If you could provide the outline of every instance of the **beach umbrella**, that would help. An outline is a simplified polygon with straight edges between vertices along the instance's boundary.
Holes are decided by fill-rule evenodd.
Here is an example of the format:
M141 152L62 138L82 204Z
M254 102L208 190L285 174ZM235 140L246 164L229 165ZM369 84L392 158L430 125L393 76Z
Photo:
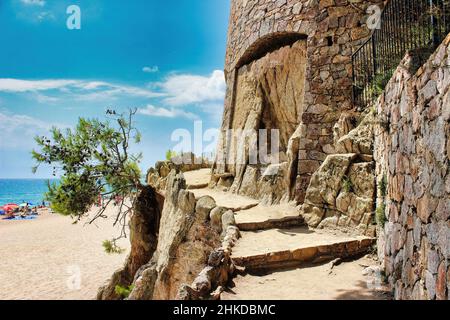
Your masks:
M19 207L18 205L14 203L9 203L11 204L7 204L3 206L4 210L7 211L13 210Z
M28 203L23 203L18 206L22 208L28 206Z

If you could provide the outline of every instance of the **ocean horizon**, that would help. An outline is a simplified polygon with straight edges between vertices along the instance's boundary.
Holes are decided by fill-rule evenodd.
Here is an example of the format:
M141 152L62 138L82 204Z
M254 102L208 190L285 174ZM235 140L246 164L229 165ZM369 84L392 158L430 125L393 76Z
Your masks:
M34 205L42 204L45 198L45 194L48 190L47 185L47 181L58 182L58 179L36 179L32 178L24 179L0 179L0 206L4 205L8 203L14 203L19 204L24 202L28 202Z
M10 203L14 203L19 204L25 202L31 203L34 205L41 205L45 198L45 194L48 190L47 181L54 183L59 181L59 179L25 178L0 178L0 206ZM144 175L140 181L145 184L147 182Z

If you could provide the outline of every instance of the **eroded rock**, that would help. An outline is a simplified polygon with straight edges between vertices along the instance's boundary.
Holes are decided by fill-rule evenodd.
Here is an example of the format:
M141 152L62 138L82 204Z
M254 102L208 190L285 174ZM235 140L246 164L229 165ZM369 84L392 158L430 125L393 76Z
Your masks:
M136 274L139 273L139 269L151 259L156 249L158 241L158 236L161 213L163 206L164 199L152 186L147 186L139 192L134 209L134 211L130 219L130 235L131 249L123 267L116 271L108 282L98 290L97 300L117 300L122 298L116 293L115 289L117 285L124 287L130 286Z
M173 170L167 178L166 200L162 214L157 248L150 262L142 268L141 272L135 277L134 288L130 295L129 299L173 299L177 296L180 286L184 283L191 283L195 277L204 267L210 253L214 248L219 246L219 234L211 228L207 218L213 205L213 200L206 196L200 201L196 202L194 194L185 190L186 184L182 175Z

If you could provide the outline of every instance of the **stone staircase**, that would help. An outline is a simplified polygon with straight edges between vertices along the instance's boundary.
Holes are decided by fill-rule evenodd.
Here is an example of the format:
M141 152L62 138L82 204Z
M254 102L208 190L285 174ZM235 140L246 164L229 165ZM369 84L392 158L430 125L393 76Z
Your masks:
M368 251L373 242L373 239L362 237L354 237L339 236L322 232L309 230L307 227L296 227L298 228L278 229L271 229L259 231L242 232L242 237L233 249L232 258L233 262L238 266L244 267L249 271L299 266L305 263L319 263L339 258L343 259L357 256Z
M212 197L215 201L217 206L223 207L234 212L238 212L256 207L259 203L257 200L247 197L229 193L212 189L205 188L203 189L195 189L189 190L194 193L196 200L204 196L208 196Z
M208 186L210 179L210 175L211 169L198 169L200 170L196 170L183 173L187 183L187 188L188 190L201 189L208 187Z
M215 199L217 205L233 211L235 215L236 224L240 230L241 236L233 248L231 257L233 262L242 273L237 280L236 286L243 285L248 281L252 281L254 277L258 278L258 272L282 272L287 268L316 268L323 264L338 259L338 261L355 258L359 258L369 251L376 239L363 236L350 236L337 231L313 230L306 226L297 208L288 204L269 206L263 206L256 200L243 196L207 188L191 190L197 198L207 195ZM239 299L243 297L224 292L224 296L228 299ZM316 282L316 286L326 288L327 282L320 279ZM263 284L255 288L256 292L264 292ZM289 287L289 282L282 284ZM260 298L257 294L254 298Z
M284 205L266 206L258 205L252 208L238 212L235 217L238 228L242 231L251 231L264 230L278 228L285 228L303 226L304 224L304 219L299 215L298 211L295 207L288 205Z

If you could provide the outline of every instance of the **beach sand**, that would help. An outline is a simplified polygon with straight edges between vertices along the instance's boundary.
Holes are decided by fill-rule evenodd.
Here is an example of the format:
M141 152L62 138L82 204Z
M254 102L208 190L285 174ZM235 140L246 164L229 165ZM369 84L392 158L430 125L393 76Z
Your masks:
M102 241L111 239L120 234L120 226L114 227L112 218L98 220L95 225L86 225L84 220L78 224L73 224L71 218L49 213L45 209L37 219L29 221L10 221L0 220L0 299L74 300L95 299L97 289L108 280L115 270L122 266L129 251L129 239L121 239L119 243L122 248L126 249L125 253L108 255L102 247ZM114 215L116 209L112 206L106 210L109 216Z

